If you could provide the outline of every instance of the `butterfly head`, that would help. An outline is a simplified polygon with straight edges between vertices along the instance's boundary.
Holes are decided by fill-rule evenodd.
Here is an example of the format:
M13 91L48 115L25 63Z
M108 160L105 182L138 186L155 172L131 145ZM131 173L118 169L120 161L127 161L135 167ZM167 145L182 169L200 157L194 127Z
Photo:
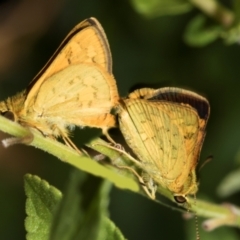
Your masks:
M22 98L23 92L20 93L12 97L7 98L5 101L1 101L0 104L0 115L1 115L10 120L13 121L17 122L18 121L18 117L24 103L24 98Z

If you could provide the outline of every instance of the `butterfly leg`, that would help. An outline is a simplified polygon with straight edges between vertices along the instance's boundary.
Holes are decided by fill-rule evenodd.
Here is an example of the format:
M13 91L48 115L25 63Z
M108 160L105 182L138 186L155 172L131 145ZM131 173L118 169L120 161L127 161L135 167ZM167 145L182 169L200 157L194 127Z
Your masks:
M119 152L120 153L121 153L125 156L130 160L135 163L138 167L142 168L142 164L137 160L134 158L124 150L124 148L118 146L122 146L118 144L113 144L116 146L112 146L108 144L109 145L103 144L95 144L98 145L102 145L106 147L110 148Z
M154 195L154 200L155 198L155 194L157 190L157 186L153 179L145 172L142 172L141 176L145 185L150 192L153 197Z
M82 155L83 153L88 156L89 156L87 152L83 149L79 150L79 148L73 143L69 137L65 136L63 136L62 139L64 140L65 144L71 148L72 148L77 151L79 155Z
M124 166L114 165L118 168L123 169L127 169L127 170L132 172L138 179L138 180L146 194L152 199L154 200L155 198L156 187L155 189L155 186L153 190L152 186L154 185L150 186L149 182L146 186L146 183L143 177L138 174L133 168L126 166Z
M116 164L116 160L115 163L112 163L114 166L120 169L126 169L131 172L137 177L139 182L142 186L142 187L145 192L151 199L155 199L155 197L156 189L155 184L152 179L150 179L146 180L146 176L141 176L132 168L127 166ZM122 146L118 144L114 144L115 146L108 145L104 144L99 144L99 143L95 145L102 145L109 148L113 149L124 155L129 159L135 163L138 167L142 168L142 166L140 162L132 157L131 155L126 152Z
M114 145L118 144L110 137L110 136L108 132L108 129L104 129L103 127L102 131L103 135L105 135L108 141Z

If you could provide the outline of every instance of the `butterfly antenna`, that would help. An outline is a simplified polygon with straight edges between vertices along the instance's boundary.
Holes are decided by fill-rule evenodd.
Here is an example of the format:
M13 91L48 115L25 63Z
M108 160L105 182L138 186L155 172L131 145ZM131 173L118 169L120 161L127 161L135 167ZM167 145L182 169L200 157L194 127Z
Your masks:
M198 219L197 212L196 211L194 212L195 224L196 236L196 240L200 240L199 228ZM194 195L194 203L195 207L197 203L196 199L196 195Z
M208 163L211 161L212 161L213 157L213 155L209 155L201 165L199 169L199 171Z

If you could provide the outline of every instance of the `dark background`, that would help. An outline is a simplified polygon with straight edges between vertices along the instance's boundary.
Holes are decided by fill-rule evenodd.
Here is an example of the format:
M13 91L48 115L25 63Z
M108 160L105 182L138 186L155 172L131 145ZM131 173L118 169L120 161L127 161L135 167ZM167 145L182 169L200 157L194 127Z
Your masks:
M137 13L129 2L125 0L108 1L104 0L98 1L94 0L46 1L6 1L0 3L0 95L1 99L12 95L26 87L31 80L44 65L70 30L78 23L86 18L93 16L99 20L105 31L111 47L113 59L113 70L121 96L126 96L130 89L137 84L151 84L155 87L174 86L187 88L202 94L208 98L211 106L211 113L205 141L201 155L202 161L212 154L214 159L200 171L200 189L197 197L220 203L226 200L239 205L239 193L227 199L220 199L216 193L216 189L223 178L232 170L239 166L240 120L240 83L239 79L240 73L239 63L240 55L240 49L238 44L227 46L220 40L200 49L187 46L183 41L183 33L187 24L194 15L198 13L196 9L187 14L147 19ZM0 239L25 239L24 221L25 215L25 199L23 185L23 176L27 173L36 174L58 188L63 189L71 167L63 163L51 156L31 147L19 145L6 149L0 148ZM149 239L194 239L194 220L184 221L180 213L172 211L136 194L114 188L111 193L110 212L110 217L122 231L126 238L130 240ZM210 233L201 233L203 239L228 239L239 239L239 233L235 228L223 227Z

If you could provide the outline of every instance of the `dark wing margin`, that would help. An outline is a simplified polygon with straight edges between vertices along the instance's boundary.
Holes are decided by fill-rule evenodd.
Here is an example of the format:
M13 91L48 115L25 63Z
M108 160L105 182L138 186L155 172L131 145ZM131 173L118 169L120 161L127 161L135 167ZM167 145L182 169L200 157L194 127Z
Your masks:
M193 92L186 90L185 90L178 88L168 87L170 88L161 88L155 91L153 95L147 100L152 101L162 101L173 102L181 104L187 104L194 108L198 113L199 117L202 119L208 120L210 112L210 106L207 100L203 97Z
M101 37L103 45L107 50L109 54L107 54L107 59L108 65L107 70L109 74L112 74L112 60L110 48L104 31L97 19L93 18L89 18L81 22L73 28L54 53L49 60L36 76L34 78L30 83L27 88L27 93L31 90L36 81L40 78L49 67L56 58L61 51L76 34L86 28L91 27L95 27L95 29Z

